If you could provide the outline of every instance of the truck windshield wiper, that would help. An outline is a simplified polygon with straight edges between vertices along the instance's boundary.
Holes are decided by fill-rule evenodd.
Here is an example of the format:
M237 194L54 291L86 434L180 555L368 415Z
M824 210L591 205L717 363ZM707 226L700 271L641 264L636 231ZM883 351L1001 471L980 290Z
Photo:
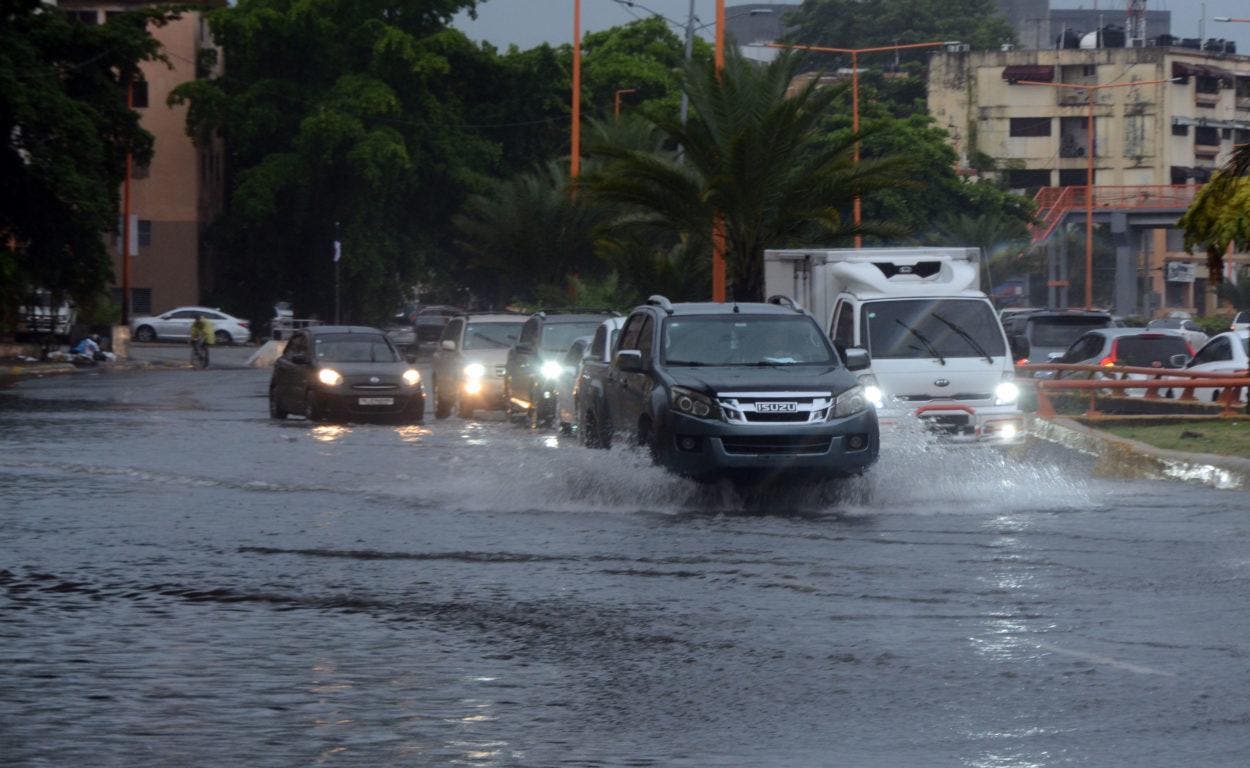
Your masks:
M944 324L968 343L978 354L986 359L988 363L993 364L993 358L983 346L963 328L950 321L937 313L933 313L932 316Z
M698 367L709 366L713 364L710 363L694 361L674 360L668 360L665 362L669 365L681 366Z
M940 364L944 366L946 364L946 360L926 336L913 327L904 322L900 319L896 317L895 322L906 329L920 341L931 355L938 359Z

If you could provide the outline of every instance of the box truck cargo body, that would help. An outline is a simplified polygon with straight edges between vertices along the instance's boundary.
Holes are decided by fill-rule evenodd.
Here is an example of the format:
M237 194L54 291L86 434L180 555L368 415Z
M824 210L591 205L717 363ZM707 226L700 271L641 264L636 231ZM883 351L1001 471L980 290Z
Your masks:
M1022 439L1024 423L1017 401L1013 352L992 304L980 288L980 258L976 248L894 248L886 249L811 249L765 251L765 294L790 296L812 314L840 350L859 346L871 353L871 367L859 375L876 402L883 424L917 416L944 435L958 441L1016 442Z

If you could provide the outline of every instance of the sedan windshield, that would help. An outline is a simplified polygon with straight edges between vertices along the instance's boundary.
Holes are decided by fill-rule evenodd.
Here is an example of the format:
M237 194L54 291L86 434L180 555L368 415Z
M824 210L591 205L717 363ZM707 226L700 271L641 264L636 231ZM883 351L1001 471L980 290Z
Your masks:
M815 323L808 317L795 315L781 316L729 316L692 316L666 319L664 326L664 360L670 366L710 366L834 364L836 360L832 348Z
M541 349L563 353L569 349L575 340L584 336L593 336L601 320L593 320L588 322L570 323L547 323L543 329L542 334Z
M399 362L400 358L385 336L370 334L336 334L315 337L315 356L317 361L337 363L352 362Z
M873 358L962 358L973 357L990 358L1005 355L1005 345L1000 325L991 307L980 299L909 299L869 302L863 307L864 324L868 331L869 352Z
M522 322L484 322L482 323L469 323L465 329L464 350L507 349L515 345L522 326Z

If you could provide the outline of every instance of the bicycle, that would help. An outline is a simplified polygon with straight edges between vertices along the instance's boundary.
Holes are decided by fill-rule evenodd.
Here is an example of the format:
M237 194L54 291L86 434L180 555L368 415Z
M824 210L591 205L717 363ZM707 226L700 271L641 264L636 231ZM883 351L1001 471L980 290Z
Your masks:
M200 369L206 369L209 364L209 353L208 346L205 340L201 339L192 339L191 344L191 362L193 367Z

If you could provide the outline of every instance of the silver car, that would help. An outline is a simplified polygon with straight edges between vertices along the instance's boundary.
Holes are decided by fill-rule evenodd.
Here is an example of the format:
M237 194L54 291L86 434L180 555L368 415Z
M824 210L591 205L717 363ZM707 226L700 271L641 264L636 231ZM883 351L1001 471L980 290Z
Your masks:
M248 321L228 315L219 309L195 306L176 307L160 315L134 317L130 322L131 335L135 341L146 342L159 340L186 341L190 339L191 326L197 316L202 316L212 324L216 344L246 343L252 338Z
M462 418L471 418L477 410L500 410L505 408L504 383L508 351L516 342L527 315L497 313L493 314L473 314L454 317L446 324L432 359L431 395L434 400L435 418L446 419L455 409Z

